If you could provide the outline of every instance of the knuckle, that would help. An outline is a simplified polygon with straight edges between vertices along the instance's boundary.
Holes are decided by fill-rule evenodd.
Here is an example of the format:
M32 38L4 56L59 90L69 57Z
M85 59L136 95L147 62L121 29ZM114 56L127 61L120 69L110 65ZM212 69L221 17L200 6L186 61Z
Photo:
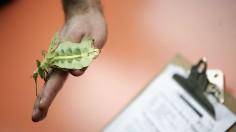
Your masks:
M76 76L80 76L84 74L84 71L80 70L75 70L70 72L72 75L78 77Z

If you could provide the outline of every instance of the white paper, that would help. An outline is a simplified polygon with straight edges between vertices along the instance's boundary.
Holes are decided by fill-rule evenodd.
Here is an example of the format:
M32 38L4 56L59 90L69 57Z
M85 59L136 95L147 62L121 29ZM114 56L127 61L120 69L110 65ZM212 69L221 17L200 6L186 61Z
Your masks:
M187 77L187 73L183 69L178 66L174 65L169 65L164 72L162 72L159 76L155 78L149 86L114 120L102 131L105 132L173 132L171 131L178 132L222 132L227 130L236 120L236 116L231 112L223 105L219 103L215 100L213 96L209 96L209 98L214 105L216 113L216 118L214 118L199 104L173 79L173 75L177 73Z

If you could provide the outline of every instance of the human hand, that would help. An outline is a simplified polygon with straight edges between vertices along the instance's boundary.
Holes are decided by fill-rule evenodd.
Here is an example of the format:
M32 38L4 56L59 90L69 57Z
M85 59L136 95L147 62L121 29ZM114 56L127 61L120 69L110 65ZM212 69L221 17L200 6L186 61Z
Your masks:
M103 16L101 12L93 10L88 11L88 12L71 16L66 22L61 31L59 37L59 42L63 41L64 40L68 40L74 42L79 42L84 39L89 37L95 39L95 44L94 42L95 47L101 49L104 45L106 41L107 37L107 30L106 23ZM72 70L68 72L60 70L61 69L53 69L50 73L48 79L41 90L39 95L38 95L34 105L34 108L32 116L32 121L37 122L44 119L47 115L48 110L55 97L58 93L62 87L69 73L70 73L75 76L79 76L83 74L87 68L84 68L80 70Z

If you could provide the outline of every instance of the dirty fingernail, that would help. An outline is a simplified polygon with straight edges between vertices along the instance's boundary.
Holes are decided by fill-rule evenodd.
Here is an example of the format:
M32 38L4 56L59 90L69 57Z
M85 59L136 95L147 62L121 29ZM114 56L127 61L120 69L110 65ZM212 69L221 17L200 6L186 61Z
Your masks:
M35 109L33 110L32 119L33 122L38 122L38 116L37 118L38 109Z

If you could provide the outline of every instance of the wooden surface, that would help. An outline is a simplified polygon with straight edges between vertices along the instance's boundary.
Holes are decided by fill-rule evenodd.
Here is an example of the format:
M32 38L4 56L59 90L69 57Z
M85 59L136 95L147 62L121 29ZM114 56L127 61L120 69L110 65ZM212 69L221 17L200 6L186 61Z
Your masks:
M0 102L1 106L0 113L0 131L9 132L43 132L63 132L67 131L74 132L89 132L98 131L128 103L132 98L136 96L151 79L173 58L176 53L180 53L188 58L192 62L197 62L200 57L204 56L208 58L209 68L216 68L224 71L226 78L227 91L232 95L236 95L236 85L235 81L236 69L236 19L235 15L236 11L236 1L232 0L227 1L217 0L213 1L209 0L202 1L194 0L178 0L180 1L169 0L103 0L104 13L108 24L108 40L101 54L89 68L83 76L77 78L70 76L66 83L49 110L48 117L40 123L33 123L31 120L31 115L35 98L35 87L34 82L31 76L36 67L35 59L41 59L41 50L47 50L51 38L55 31L59 31L63 25L64 21L64 17L61 5L61 0L42 0L38 1L28 0L16 0L8 5L0 9L0 55L1 65Z

